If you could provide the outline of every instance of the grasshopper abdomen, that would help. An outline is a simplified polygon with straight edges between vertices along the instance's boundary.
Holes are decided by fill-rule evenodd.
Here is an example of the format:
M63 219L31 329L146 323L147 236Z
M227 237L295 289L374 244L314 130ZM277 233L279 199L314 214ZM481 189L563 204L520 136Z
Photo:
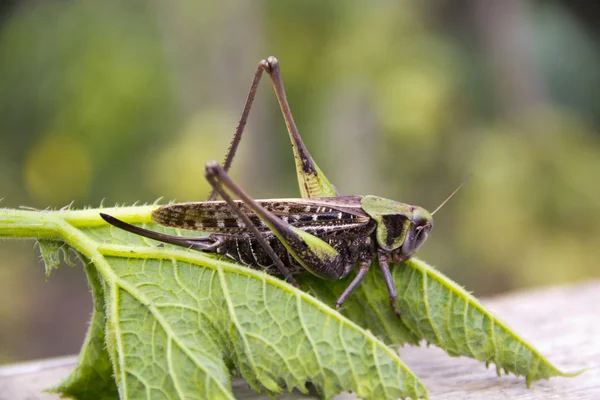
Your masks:
M337 231L325 228L316 228L312 230L316 236L334 248L342 257L341 263L347 267L342 270L333 279L342 279L351 271L353 266L360 260L372 258L376 251L376 247L372 237L375 230L375 223L371 222L366 225L356 228L351 231ZM269 274L280 275L274 262L256 239L250 235L238 235L224 236L217 234L211 234L215 241L222 240L222 245L215 249L216 253L223 254L251 268L263 270ZM263 236L276 254L292 274L306 272L305 268L290 254L283 243L273 233L264 233Z

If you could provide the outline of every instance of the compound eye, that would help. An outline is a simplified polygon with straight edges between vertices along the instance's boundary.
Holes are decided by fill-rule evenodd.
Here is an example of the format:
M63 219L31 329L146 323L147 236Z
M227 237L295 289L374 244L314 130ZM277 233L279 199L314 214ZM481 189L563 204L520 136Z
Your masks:
M417 226L415 229L415 241L420 244L426 240L429 232L430 231L430 227L426 225L422 225L424 226Z
M416 232L416 237L415 237L417 241L420 241L422 238L424 230L424 227L420 226L419 226L415 228Z

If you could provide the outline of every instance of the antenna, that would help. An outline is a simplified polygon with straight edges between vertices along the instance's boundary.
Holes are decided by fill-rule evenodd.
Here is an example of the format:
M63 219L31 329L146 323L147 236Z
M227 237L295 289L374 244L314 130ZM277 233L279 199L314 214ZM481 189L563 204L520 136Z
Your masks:
M459 185L440 205L431 213L432 216L438 211L455 195L464 185L472 176L472 174L469 174Z

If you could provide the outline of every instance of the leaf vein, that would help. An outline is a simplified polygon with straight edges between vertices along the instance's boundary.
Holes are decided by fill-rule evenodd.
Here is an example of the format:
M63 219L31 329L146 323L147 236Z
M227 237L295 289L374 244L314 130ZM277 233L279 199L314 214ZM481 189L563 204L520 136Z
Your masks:
M493 344L494 348L494 356L493 356L495 365L498 365L498 359L499 353L495 331L495 324L493 318L490 318L490 338Z
M409 307L410 316L412 316L415 321L414 325L412 329L417 331L418 335L421 339L425 339L425 335L421 329L419 321L412 315L412 313ZM407 287L406 291L408 292L413 284L413 279L416 273L416 269L412 268L411 271L409 279L406 286ZM408 301L409 305L412 302Z
M463 321L465 336L465 342L468 349L471 353L471 354L474 358L476 356L474 351L470 343L469 332L470 330L467 323L467 314L469 306L469 302L466 301L464 302L465 306L463 314Z
M173 339L169 336L167 339L167 362L171 380L172 380L176 391L180 399L185 399L186 397L183 393L177 378L177 375L174 369L173 363L172 348Z
M277 354L282 360L285 364L287 368L287 371L293 371L292 367L289 363L289 362L279 350L279 348L266 340L265 338L259 335L251 333L247 333L247 337L255 339L263 343L268 347L273 350L273 352Z
M448 298L447 309L446 324L446 329L448 334L447 336L448 348L450 345L450 341L453 344L455 351L458 351L458 347L456 339L454 336L453 331L451 324L453 313L453 297L451 293Z
M185 346L180 340L177 335L173 332L156 307L129 283L121 279L112 269L105 258L100 254L90 259L99 267L99 270L110 277L116 286L120 286L123 290L127 291L130 295L141 303L147 306L149 311L165 331L185 354L202 370L208 374L208 371L204 368L202 363L193 355L192 351ZM222 382L213 377L219 388L224 393L228 393L228 389L224 388ZM123 356L122 345L118 354ZM203 354L207 357L214 359L210 354ZM118 342L123 335L119 335L117 341ZM125 385L123 389L126 395L127 393ZM115 309L113 315L118 315ZM116 308L117 302L113 302Z
M346 345L346 342L343 335L342 329L342 325L340 324L338 328L339 335L341 344L344 349L348 363L349 366L352 374L352 377L357 389L358 389L359 385L359 381L356 375L356 373L350 354Z
M119 299L119 288L117 283L113 283L110 287L114 301L110 302L112 310L109 315L111 316L116 347L117 347L116 351L118 360L114 360L115 364L119 366L118 372L120 376L121 385L119 385L119 389L120 397L126 399L128 398L127 383L125 372L125 364L124 349L122 341L122 336L118 317L119 313L118 309ZM105 257L99 256L103 261ZM95 262L92 258L91 262ZM101 261L97 259L96 262Z
M428 276L429 275L425 274L423 276L422 284L424 304L426 312L426 314L437 341L438 345L443 346L444 343L438 331L433 318L432 317L429 302L429 298L427 282Z
M224 299L227 305L227 308L229 312L232 324L235 326L239 333L248 361L253 373L255 379L259 379L258 369L251 351L249 344L247 340L247 334L243 331L237 318L233 304L226 281L224 274L221 268L218 268L219 279L222 289ZM237 353L237 346L233 346ZM242 355L238 354L238 355L242 361Z
M388 392L387 391L386 386L383 382L383 378L379 362L377 355L376 342L372 341L372 350L373 358L379 380L379 385L382 389L384 393L384 398L390 398L390 396Z
M363 298L375 313L374 313L376 318L379 322L379 327L383 327L384 331L385 331L388 338L392 338L393 336L391 331L391 327L387 322L383 315L383 309L376 304L372 297L366 291L363 285L359 285L358 289L362 295L361 297Z
M323 383L327 382L326 381L326 376L322 366L322 361L316 348L316 346L310 333L306 325L304 320L304 316L302 310L301 299L299 295L297 298L297 302L298 316L300 324L313 350L322 378Z
M131 375L138 380L144 385L146 393L146 397L147 399L151 399L152 398L150 392L152 386L144 379L134 372L133 371L129 371L126 373Z

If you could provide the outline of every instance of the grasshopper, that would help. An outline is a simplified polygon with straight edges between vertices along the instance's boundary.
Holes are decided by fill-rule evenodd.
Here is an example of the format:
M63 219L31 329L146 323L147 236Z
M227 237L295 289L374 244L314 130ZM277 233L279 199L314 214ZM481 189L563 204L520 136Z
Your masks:
M100 214L105 221L121 229L158 241L201 251L225 255L251 268L263 270L271 274L281 275L293 285L298 286L293 274L308 271L321 278L330 280L343 279L358 265L358 273L336 301L336 308L340 308L366 275L375 256L387 287L391 305L396 315L400 316L396 301L397 293L390 271L389 262L400 263L410 258L425 242L433 227L433 215L460 189L461 185L432 213L420 207L370 195L364 196L340 196L311 157L301 138L291 113L286 96L278 62L274 56L259 63L233 139L222 166L213 160L206 163L205 176L213 189L207 201L172 204L160 207L152 212L152 221L165 226L205 232L210 232L210 236L175 236L152 231L125 222L105 214ZM230 178L228 172L241 139L256 92L264 72L269 75L292 143L299 185L302 198L255 200ZM233 200L228 191L241 199ZM219 195L224 201L214 200Z

